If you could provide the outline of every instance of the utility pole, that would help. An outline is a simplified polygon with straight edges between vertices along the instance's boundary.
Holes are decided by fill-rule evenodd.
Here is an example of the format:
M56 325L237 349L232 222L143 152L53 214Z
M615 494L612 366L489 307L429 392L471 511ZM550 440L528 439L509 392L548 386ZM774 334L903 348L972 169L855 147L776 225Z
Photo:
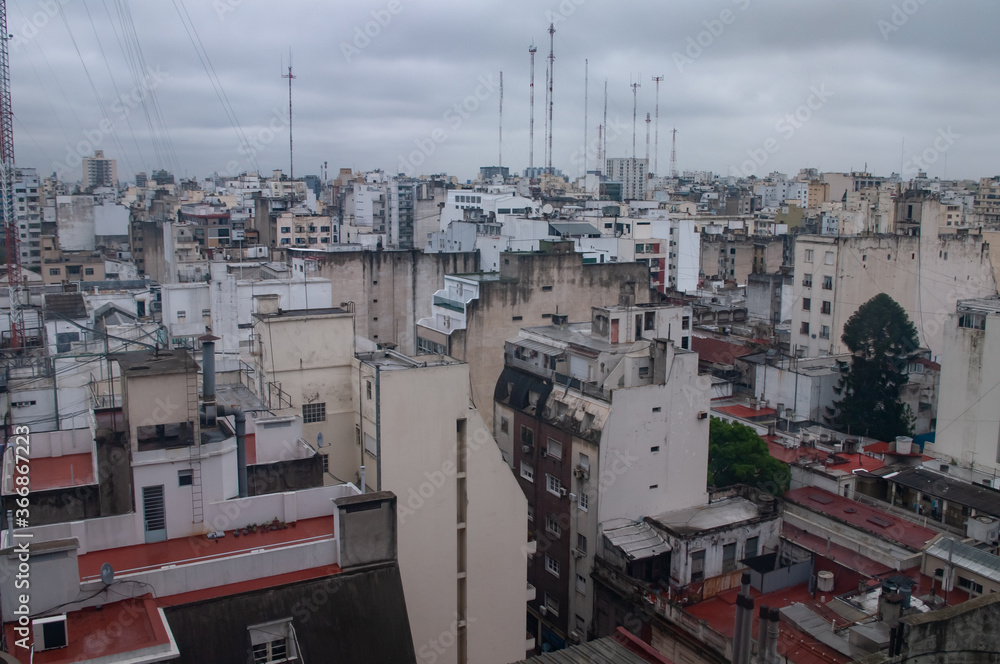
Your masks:
M499 76L500 76L499 81L499 148L498 167L502 169L502 118L503 96L503 74L501 69Z
M632 148L633 170L634 168L634 161L636 157L636 129L637 107L637 89L641 86L637 81L631 84L633 95L633 121L632 144Z
M287 75L283 74L281 78L287 78L289 87L289 138L290 160L290 180L294 180L293 136L292 132L293 126L292 91L292 80L297 77L292 74L291 51L290 52L290 61Z
M670 174L672 178L677 178L676 157L676 136L677 132L676 128L673 128L672 133L672 144L670 164Z
M660 75L658 76L653 76L652 79L656 85L655 119L655 135L654 158L654 171L659 177L658 164L658 127L659 105L659 84L664 78L664 76Z
M646 130L645 143L646 153L645 158L647 162L647 170L650 153L650 129L651 117L649 113L647 112L645 121L646 125Z

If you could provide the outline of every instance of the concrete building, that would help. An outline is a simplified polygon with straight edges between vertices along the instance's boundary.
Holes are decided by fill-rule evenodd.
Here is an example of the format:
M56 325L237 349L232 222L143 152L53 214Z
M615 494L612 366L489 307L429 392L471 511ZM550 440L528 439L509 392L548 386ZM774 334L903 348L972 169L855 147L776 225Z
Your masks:
M949 314L959 299L996 295L996 287L990 257L980 236L948 234L938 235L936 226L928 222L933 215L926 215L920 236L888 235L853 237L799 236L795 243L794 278L795 295L792 308L791 342L805 356L842 353L846 350L841 340L844 324L859 306L883 291L901 305L918 330L920 345L930 349L932 361L944 353L944 331ZM936 201L927 204L938 206Z
M768 274L764 273L752 273L747 276L746 291L748 318L752 321L760 321L765 322L773 326L791 318L791 304L794 296L793 275L789 268L788 270Z
M1000 223L1000 175L990 178L980 178L978 190L976 192L974 202L970 216L970 221L977 224L995 226Z
M41 262L40 253L40 242L43 218L42 205L43 200L39 192L39 179L35 168L17 168L13 180L12 202L20 236L20 248L22 265L36 265Z
M648 515L705 503L709 388L698 376L696 354L681 348L690 330L690 308L675 305L594 307L590 323L566 323L560 314L553 326L524 328L506 343L506 366L495 385L494 430L498 445L528 499L529 529L539 548L529 565L529 582L538 590L529 607L529 632L556 649L568 641L583 640L592 629L593 587L590 578L595 554L600 551L601 527L614 519L636 520Z
M118 187L117 168L116 159L105 158L103 150L95 150L93 157L82 157L82 190L89 191L96 187Z
M56 247L56 238L52 236L45 236L41 238L42 261L41 270L43 282L47 284L57 284L77 282L103 282L105 278L105 259L100 251L62 251Z
M622 187L622 201L645 200L645 190L648 173L648 160L637 158L607 158L605 174L609 181L621 183Z
M277 219L277 233L276 238L278 247L305 247L310 249L325 250L332 245L339 243L340 237L339 225L334 217L317 215L307 208L299 207L282 212Z
M937 435L931 448L936 455L994 476L1000 469L1000 400L992 388L1000 381L1000 363L996 359L1000 350L997 345L1000 340L1000 298L986 298L959 301L945 323L941 369Z
M557 315L577 320L589 318L594 302L620 302L629 306L650 301L648 267L635 263L584 264L581 255L573 253L503 253L499 273L460 274L450 275L439 282L445 287L434 293L430 315L416 321L417 348L445 354L469 363L474 404L492 404L494 388L504 365L498 350L524 326L546 325ZM492 413L481 413L492 427Z

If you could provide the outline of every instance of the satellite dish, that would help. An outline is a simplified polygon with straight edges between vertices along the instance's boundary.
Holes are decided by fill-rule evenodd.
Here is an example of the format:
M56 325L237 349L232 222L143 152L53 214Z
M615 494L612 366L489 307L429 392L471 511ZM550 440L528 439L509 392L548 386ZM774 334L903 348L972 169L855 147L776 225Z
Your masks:
M554 209L552 205L550 204L544 204L541 210L542 214L552 214L552 213Z
M111 585L114 580L114 571L112 565L109 563L103 563L101 567L100 573L100 577L103 583L107 586Z

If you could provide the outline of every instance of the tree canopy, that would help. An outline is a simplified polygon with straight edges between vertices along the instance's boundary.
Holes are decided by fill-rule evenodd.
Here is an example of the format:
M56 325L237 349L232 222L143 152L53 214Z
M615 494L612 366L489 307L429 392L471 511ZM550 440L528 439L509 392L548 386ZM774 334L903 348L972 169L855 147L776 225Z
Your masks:
M905 370L908 359L919 346L917 331L902 307L886 293L880 293L864 304L850 317L845 325L842 340L852 355L850 363L841 363L841 377L835 391L841 398L835 402L828 421L837 429L890 442L900 435L912 435L913 415L901 399L902 386L909 380Z
M719 487L735 484L745 484L757 487L775 495L781 495L788 489L790 478L790 470L786 464L770 456L766 442L750 427L712 417L710 422L709 453L709 469L708 484Z

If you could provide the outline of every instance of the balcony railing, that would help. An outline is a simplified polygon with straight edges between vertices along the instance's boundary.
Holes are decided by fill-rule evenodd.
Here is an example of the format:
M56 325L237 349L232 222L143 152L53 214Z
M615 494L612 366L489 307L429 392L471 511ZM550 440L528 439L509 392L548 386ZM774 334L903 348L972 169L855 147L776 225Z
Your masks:
M433 295L433 304L463 314L466 312L465 303L460 301L437 295Z

